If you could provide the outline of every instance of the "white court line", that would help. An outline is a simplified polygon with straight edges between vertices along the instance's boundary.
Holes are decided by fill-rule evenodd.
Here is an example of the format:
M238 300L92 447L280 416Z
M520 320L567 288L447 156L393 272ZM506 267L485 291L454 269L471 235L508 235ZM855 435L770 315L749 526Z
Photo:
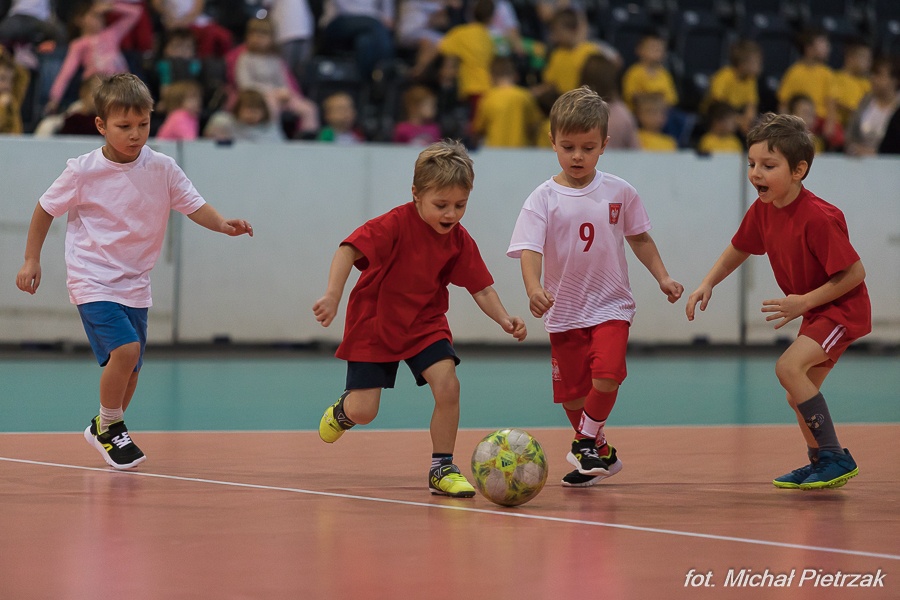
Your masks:
M89 467L12 458L0 456L0 461L23 464L96 472L116 475L135 476L249 489L285 492L317 496L437 509L487 514L496 516L599 527L686 537L811 551L900 561L900 555L886 554L826 547L804 545L719 535L593 521L517 513L513 512L390 499L276 486L224 481L135 471L118 471L108 468Z

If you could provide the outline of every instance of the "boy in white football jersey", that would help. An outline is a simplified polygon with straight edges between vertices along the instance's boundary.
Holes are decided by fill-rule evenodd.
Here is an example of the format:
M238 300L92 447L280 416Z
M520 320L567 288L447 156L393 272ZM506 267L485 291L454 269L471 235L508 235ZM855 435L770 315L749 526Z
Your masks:
M608 106L597 93L584 86L561 95L550 111L550 139L563 171L540 185L526 200L517 221L507 255L519 259L532 314L543 320L550 337L554 402L562 404L576 433L567 461L577 468L562 479L563 486L587 487L622 470L615 448L606 441L603 427L615 403L618 388L626 376L626 355L628 332L636 310L629 283L624 245L626 241L672 304L680 298L684 287L669 276L649 231L650 220L635 189L622 179L594 168L608 141Z

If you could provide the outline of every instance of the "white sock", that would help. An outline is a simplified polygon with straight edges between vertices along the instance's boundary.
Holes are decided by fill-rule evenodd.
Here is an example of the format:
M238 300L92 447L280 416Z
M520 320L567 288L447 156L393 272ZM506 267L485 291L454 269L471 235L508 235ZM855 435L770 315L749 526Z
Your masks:
M100 431L97 433L102 433L108 430L109 426L113 423L123 420L124 412L121 408L116 409L106 408L101 405L99 413L100 417Z

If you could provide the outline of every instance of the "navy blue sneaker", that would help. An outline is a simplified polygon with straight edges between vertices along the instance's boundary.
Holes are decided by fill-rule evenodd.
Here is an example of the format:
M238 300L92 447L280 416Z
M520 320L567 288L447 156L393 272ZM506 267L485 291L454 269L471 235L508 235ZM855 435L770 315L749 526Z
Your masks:
M849 451L845 447L843 454L835 452L819 450L818 461L812 465L812 473L799 485L800 489L807 490L813 489L836 488L844 485L852 478L859 474L858 466Z
M801 484L813 473L813 465L812 463L792 471L773 480L773 483L776 487L784 489L799 489Z

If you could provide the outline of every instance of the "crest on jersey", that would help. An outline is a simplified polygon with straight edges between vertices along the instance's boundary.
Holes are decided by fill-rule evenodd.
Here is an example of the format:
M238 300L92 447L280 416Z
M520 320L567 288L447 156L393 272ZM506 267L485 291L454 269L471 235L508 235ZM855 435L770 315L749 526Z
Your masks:
M618 223L621 209L623 203L609 203L609 223L614 225Z

